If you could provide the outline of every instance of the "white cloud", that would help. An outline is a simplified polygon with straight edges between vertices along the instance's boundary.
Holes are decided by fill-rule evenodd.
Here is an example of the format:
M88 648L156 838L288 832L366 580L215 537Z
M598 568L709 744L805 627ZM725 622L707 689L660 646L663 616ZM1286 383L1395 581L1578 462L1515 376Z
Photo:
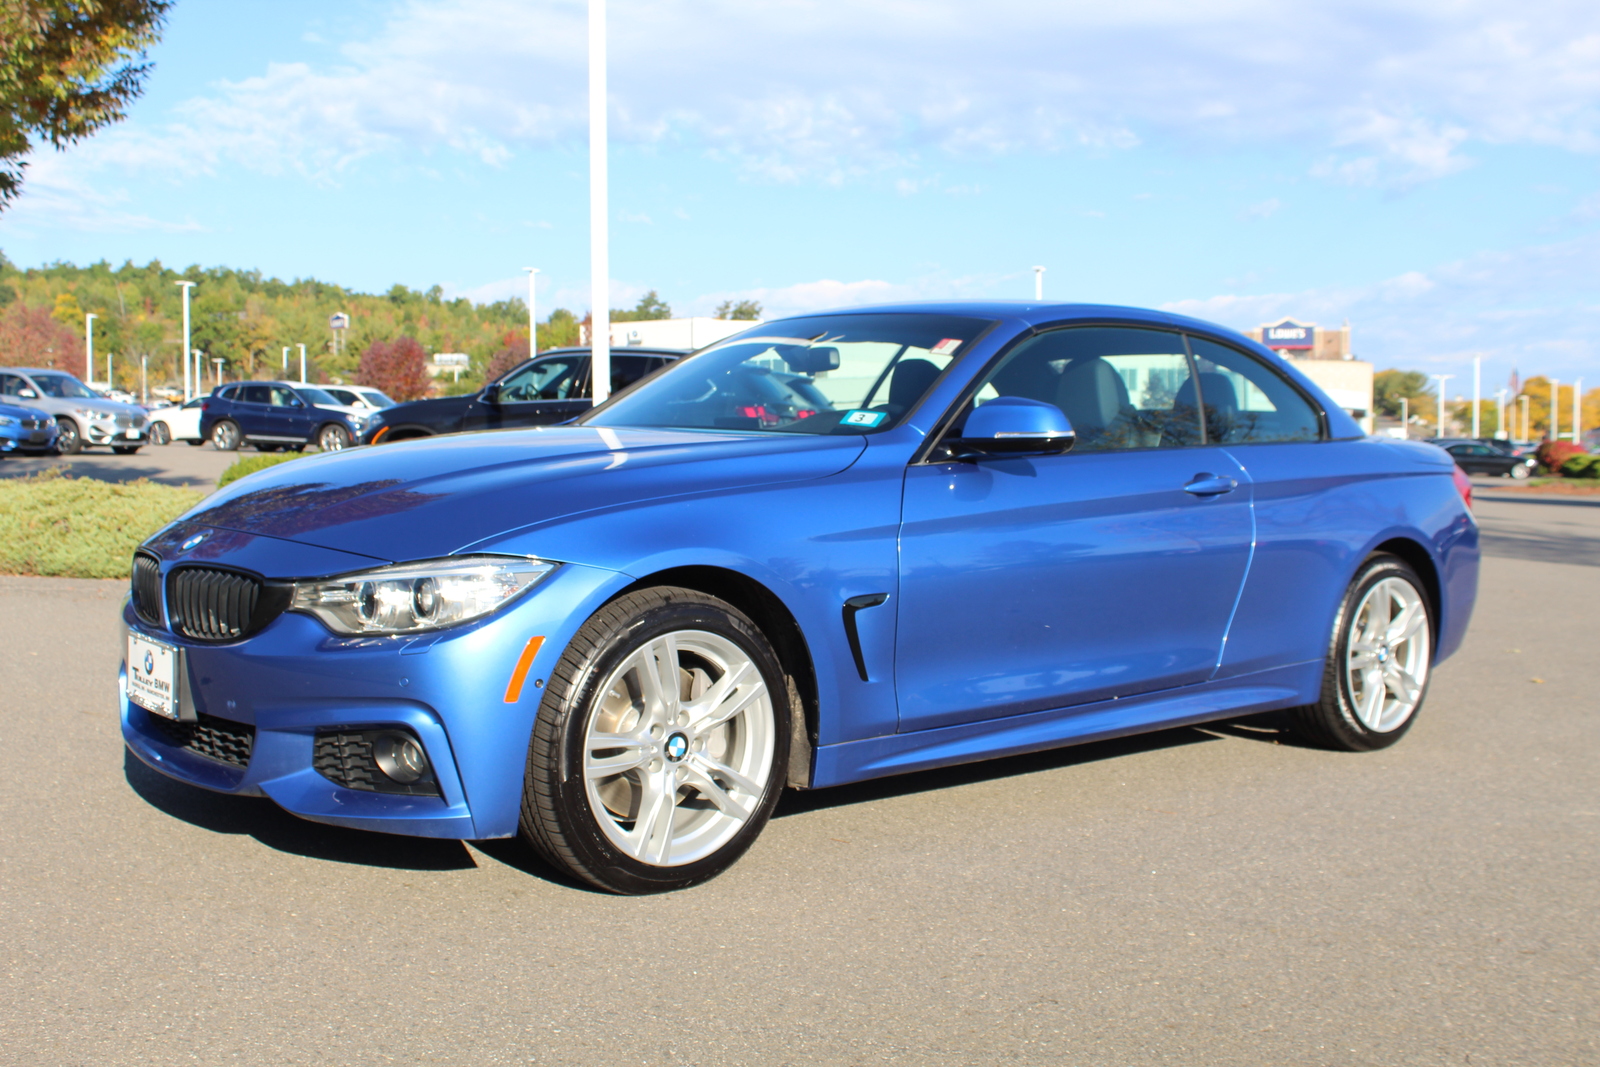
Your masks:
M1329 1L1225 0L1203 5L1166 0L1126 0L1118 4L1039 4L1032 0L993 0L979 7L960 0L860 0L849 4L802 0L613 0L610 13L612 132L620 142L699 145L768 180L840 182L877 171L917 166L928 154L985 155L1022 151L1119 150L1158 135L1196 144L1293 143L1322 158L1315 172L1335 181L1408 185L1449 175L1470 164L1470 144L1536 144L1583 152L1600 151L1600 6L1575 0L1397 0L1378 6ZM221 160L333 182L355 159L392 150L452 152L499 167L521 148L579 141L585 118L585 7L580 0L402 0L372 39L343 45L336 65L276 64L184 104L165 127L129 127L104 135L84 161L213 170Z
M1266 220L1278 212L1282 206L1281 202L1276 197L1247 206L1240 213L1240 218L1247 220Z
M1478 255L1422 271L1411 271L1368 285L1318 288L1294 293L1230 294L1171 302L1163 308L1243 330L1288 317L1330 325L1351 321L1355 354L1383 367L1454 368L1480 354L1501 378L1514 364L1527 373L1600 375L1600 303L1596 303L1590 279L1600 276L1600 233L1560 243Z

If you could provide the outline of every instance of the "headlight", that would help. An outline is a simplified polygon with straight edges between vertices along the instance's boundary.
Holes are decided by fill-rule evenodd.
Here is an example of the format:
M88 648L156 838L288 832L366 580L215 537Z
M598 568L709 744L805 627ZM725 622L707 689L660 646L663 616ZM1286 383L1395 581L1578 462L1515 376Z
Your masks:
M290 610L312 614L337 633L356 635L406 634L439 629L485 616L512 600L556 568L556 564L529 558L479 556L436 560L392 566L336 578L296 583Z
M103 417L104 414L94 409L82 408L78 409L73 409L73 414L89 420L94 420Z
M16 418L7 416L0 416L0 426L12 426L17 425L18 421Z

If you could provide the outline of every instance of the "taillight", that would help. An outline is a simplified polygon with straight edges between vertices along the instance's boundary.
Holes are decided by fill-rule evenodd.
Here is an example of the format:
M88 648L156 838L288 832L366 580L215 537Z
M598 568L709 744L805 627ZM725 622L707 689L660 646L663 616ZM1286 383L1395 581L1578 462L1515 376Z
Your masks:
M201 410L204 411L209 410L210 407L209 400L202 401Z
M1455 487L1461 495L1467 507L1472 509L1472 484L1469 478L1459 466L1452 466L1452 476Z

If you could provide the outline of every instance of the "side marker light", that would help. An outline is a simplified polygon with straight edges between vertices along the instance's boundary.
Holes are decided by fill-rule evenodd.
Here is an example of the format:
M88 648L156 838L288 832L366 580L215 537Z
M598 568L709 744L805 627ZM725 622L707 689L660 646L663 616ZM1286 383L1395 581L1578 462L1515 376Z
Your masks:
M505 703L516 703L519 699L529 670L545 639L543 635L530 638L524 648L509 681L504 698Z

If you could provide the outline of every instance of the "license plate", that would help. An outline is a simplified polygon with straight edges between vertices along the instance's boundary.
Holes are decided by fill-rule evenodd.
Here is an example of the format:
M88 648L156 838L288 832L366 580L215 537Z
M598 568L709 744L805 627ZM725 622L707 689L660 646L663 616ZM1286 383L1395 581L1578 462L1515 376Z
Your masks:
M127 644L128 692L130 701L154 714L175 720L179 718L178 685L179 651L174 647L130 631Z
M43 443L47 438L47 433L42 430L35 430L30 433L30 443Z
M125 431L125 437L131 439L135 439L139 437L140 431L135 428L131 428Z

